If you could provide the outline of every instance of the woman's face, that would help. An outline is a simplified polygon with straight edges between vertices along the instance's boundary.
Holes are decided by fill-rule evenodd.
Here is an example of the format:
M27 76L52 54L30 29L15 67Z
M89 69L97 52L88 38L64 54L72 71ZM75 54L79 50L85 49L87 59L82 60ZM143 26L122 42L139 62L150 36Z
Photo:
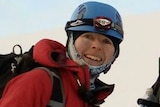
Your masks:
M108 62L111 61L112 58L114 54L115 50L113 43L109 38L101 34L88 32L86 33L84 33L77 38L75 42L75 47L77 51L85 62L93 66L98 66Z

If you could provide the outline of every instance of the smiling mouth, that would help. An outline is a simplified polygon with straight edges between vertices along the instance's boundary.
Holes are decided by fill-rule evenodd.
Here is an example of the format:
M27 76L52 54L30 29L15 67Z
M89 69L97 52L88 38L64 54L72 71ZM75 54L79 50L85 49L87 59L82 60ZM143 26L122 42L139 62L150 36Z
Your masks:
M86 58L96 61L102 61L102 59L98 57L90 55L85 55Z

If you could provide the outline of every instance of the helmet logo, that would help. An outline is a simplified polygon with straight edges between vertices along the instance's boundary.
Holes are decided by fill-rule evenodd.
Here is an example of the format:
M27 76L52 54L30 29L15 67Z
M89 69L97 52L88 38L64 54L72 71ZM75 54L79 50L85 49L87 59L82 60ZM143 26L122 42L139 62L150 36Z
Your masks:
M111 28L111 24L112 24L111 20L105 17L96 17L94 20L94 25L96 29L101 30L107 30Z
M84 22L80 20L76 20L76 21L71 23L70 26L78 26L84 24Z
M84 15L86 11L86 7L83 5L79 7L79 11L78 14L77 19L83 19Z

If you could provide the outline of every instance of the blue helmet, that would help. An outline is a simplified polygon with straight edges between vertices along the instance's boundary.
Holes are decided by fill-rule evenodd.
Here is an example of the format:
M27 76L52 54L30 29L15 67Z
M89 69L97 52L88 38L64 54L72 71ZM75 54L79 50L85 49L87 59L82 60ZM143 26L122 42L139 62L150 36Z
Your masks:
M112 64L118 56L119 54L119 45L123 39L123 29L121 17L118 11L113 7L107 4L102 3L98 2L85 2L78 6L73 13L70 20L66 24L65 29L67 33L68 39L66 45L67 49L67 53L70 58L81 64L82 63L83 65L83 59L81 59L77 56L79 56L74 46L74 42L82 33L87 32L92 32L101 34L110 38L112 41L115 47L115 54L109 64L105 64L101 66L97 67L95 67L91 66L90 68L94 70L92 71L98 71L98 70L102 71L106 73L110 68Z
M118 11L113 7L109 5L103 3L95 2L85 2L77 7L73 13L71 17L70 21L68 21L65 28L66 32L72 31L93 32L98 33L115 38L119 43L123 40L123 29L121 17Z

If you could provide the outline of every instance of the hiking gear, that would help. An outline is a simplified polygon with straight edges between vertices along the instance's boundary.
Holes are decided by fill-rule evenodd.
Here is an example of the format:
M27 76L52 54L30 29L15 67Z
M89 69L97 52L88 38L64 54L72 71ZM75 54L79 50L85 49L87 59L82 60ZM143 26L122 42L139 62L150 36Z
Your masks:
M24 54L22 53L22 49L20 45L15 45L12 52L8 54L0 54L0 83L1 81L0 86L0 98L3 92L3 88L4 90L5 86L8 82L10 80L14 77L20 74L28 71L29 70L30 70L36 66L36 62L35 64L31 56L32 54L32 48L27 52ZM19 47L20 51L20 53L18 54L15 53L15 48L18 47Z
M13 47L13 51L9 54L0 54L0 98L1 98L4 91L4 89L8 83L10 81L14 78L24 73L36 68L43 69L50 74L52 81L58 87L54 87L53 88L52 99L50 99L50 102L57 102L60 104L56 107L63 107L63 95L61 94L56 95L58 94L56 93L62 93L61 89L60 80L55 72L57 72L54 69L50 70L52 68L49 68L45 67L34 61L33 57L32 56L33 50L33 46L28 52L27 50L24 54L22 51L22 47L18 44ZM18 55L15 51L15 48L19 47L20 52ZM46 107L55 107L53 104L49 103L50 104ZM55 100L55 96L60 96L57 98ZM57 88L59 89L57 90L56 88ZM59 99L58 101L56 100Z
M150 90L151 91L147 92L148 96L147 98L139 98L137 101L138 104L142 107L160 107L160 57L159 60L159 75L155 83L153 84L151 88L149 88Z
M65 29L68 37L66 46L67 48L67 53L70 58L81 63L82 63L82 61L78 61L79 59L79 55L77 52L73 54L72 54L74 50L74 44L75 40L83 33L88 32L93 32L101 34L111 39L114 45L115 49L115 54L109 64L105 64L99 69L103 68L103 72L106 73L110 68L113 63L118 56L119 54L119 45L123 39L123 29L121 17L117 10L111 6L107 4L96 2L85 2L78 6L73 13L71 19L66 24ZM91 69L95 68L95 67L91 67ZM73 45L73 46L70 47L69 45ZM96 67L98 70L99 68ZM104 10L106 11L101 11ZM102 8L99 8L100 7Z

